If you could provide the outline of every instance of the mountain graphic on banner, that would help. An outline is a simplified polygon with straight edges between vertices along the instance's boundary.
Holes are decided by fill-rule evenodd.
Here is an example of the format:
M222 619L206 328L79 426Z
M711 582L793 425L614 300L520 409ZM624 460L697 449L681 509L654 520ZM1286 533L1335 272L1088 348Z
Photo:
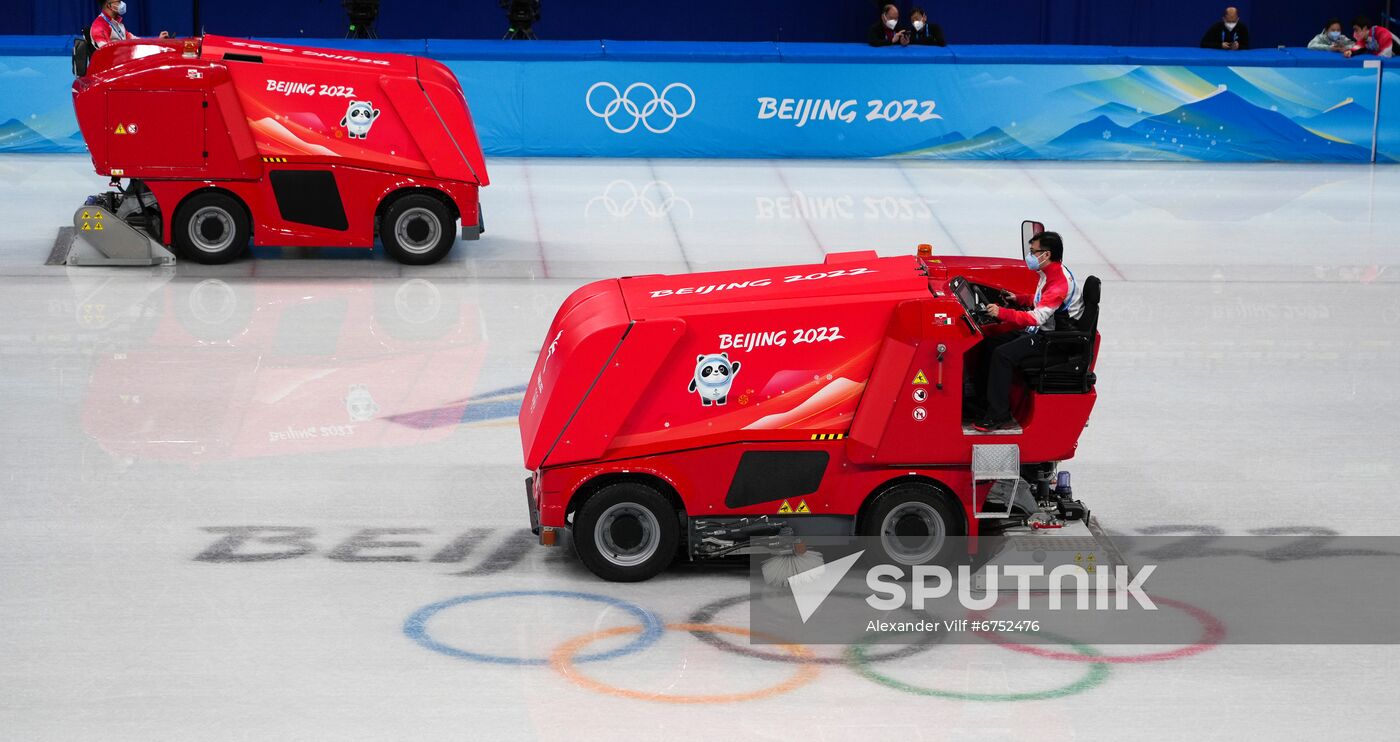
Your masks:
M1057 156L1105 159L1105 154L1127 157L1153 153L1161 159L1249 161L1253 160L1336 161L1369 162L1370 149L1331 140L1313 133L1279 113L1256 106L1225 89L1206 98L1142 120L1129 127L1120 127L1104 115L1072 128L1051 141L1050 145Z
M16 119L11 119L0 125L0 152L12 152L16 153L33 152L46 152L53 151L56 145L47 138Z
M1295 122L1311 131L1368 147L1375 122L1374 112L1350 98L1337 105L1313 116L1295 119Z
M11 119L0 124L0 153L23 153L86 152L86 146L80 133L57 141L46 136L17 119Z
M1325 106L1325 102L1318 100L1310 107L1310 103L1285 96L1307 96L1306 91L1272 94L1229 67L1141 66L1119 76L1067 86L1056 91L1055 97L1086 100L1098 104L1117 104L1151 113L1166 111L1207 97L1222 89L1230 91L1257 107L1280 112L1294 117L1311 115ZM1107 113L1122 124L1121 119L1105 109L1093 113ZM1246 75L1257 76L1258 72L1245 69Z
M903 153L898 156L907 156L933 158L984 159L1039 159L1039 154L1000 128L993 126L970 138L964 138L956 131L925 143L915 150Z
M1092 109L1085 114L1096 117L1106 117L1119 126L1128 126L1150 115L1150 112L1135 108L1115 102L1107 102Z

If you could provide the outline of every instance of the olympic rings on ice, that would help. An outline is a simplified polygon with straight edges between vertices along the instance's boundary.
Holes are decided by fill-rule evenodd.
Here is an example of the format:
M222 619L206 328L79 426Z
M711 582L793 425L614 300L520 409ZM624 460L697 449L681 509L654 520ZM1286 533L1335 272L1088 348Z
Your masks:
M716 632L704 631L691 631L692 635L701 641L722 651L759 659L787 663L805 663L825 665L843 665L849 662L846 657L827 657L813 656L803 659L790 652L772 652L744 646L722 638ZM889 661L926 652L944 640L946 633L938 632L922 632L917 640L898 649L864 656L867 662ZM694 611L689 618L690 624L708 624L724 609L750 601L754 597L746 592L738 595L714 601ZM831 595L850 598L863 597L855 594L836 591Z
M1218 618L1203 609L1181 601L1155 596L1151 596L1153 603L1174 607L1195 618L1202 626L1201 636L1195 643L1166 651L1134 655L1097 655L1089 658L1082 653L1069 653L1046 649L1038 646L1014 642L994 632L978 632L979 636L994 644L1016 651L1047 658L1079 662L1119 664L1137 664L1179 659L1200 653L1210 649L1221 642L1226 632L1224 625ZM969 617L975 620L983 620L987 617L984 611L970 612Z
M476 652L450 646L433 638L427 628L428 621L445 609L469 603L512 597L552 597L588 601L622 609L639 619L640 627L622 627L639 635L627 644L609 651L575 657L575 662L590 662L612 659L646 649L659 640L664 631L662 621L652 613L632 603L607 596L582 592L547 590L521 590L492 592L461 596L431 604L416 611L406 620L403 629L404 634L426 648L453 657L494 664L539 666L550 663L547 658L522 658Z
M670 131L680 119L689 116L695 108L696 98L694 91L687 84L676 82L665 86L659 93L652 85L642 82L633 83L621 91L611 83L603 81L592 84L585 96L585 105L591 114L604 120L609 129L618 134L624 134L632 131L640 124L653 133L660 134ZM605 102L600 110L595 105L594 94L600 90L610 91L612 99ZM640 105L632 99L635 91L645 91L649 98L642 101ZM654 126L651 119L659 113L668 119L664 126ZM623 123L628 115L634 120L621 127L613 121L620 113ZM688 104L682 113L676 103L684 102L688 97Z
M748 593L717 600L696 609L685 623L666 624L653 613L633 603L604 595L560 590L523 590L490 592L460 596L425 606L412 613L402 626L405 635L426 648L451 657L501 665L528 666L547 665L578 686L607 695L638 700L679 704L733 703L767 698L792 691L813 681L823 665L846 664L862 677L890 688L918 695L969 701L1014 701L1054 699L1089 690L1105 682L1113 664L1147 663L1181 658L1200 653L1219 643L1225 635L1224 623L1206 611L1181 601L1153 596L1154 602L1173 607L1197 619L1203 630L1197 643L1167 651L1136 655L1107 655L1086 644L1047 633L1040 634L1068 645L1073 651L1061 651L1015 642L995 633L977 632L978 637L1008 649L1049 659L1088 663L1085 674L1070 684L1057 688L1019 693L980 693L953 691L915 685L872 669L875 663L918 655L944 640L942 633L927 632L900 649L877 653L870 651L875 638L869 635L846 649L841 657L823 657L804 646L742 628L711 622L720 611L753 599ZM622 609L637 619L638 625L608 628L569 639L552 650L547 657L517 657L472 651L451 646L433 637L427 625L438 613L463 604L518 597L561 598L591 602ZM713 694L666 694L609 685L580 671L578 664L613 659L642 651L657 643L666 630L687 632L710 646L732 654L794 665L794 672L780 683L756 690ZM721 634L742 637L759 637L776 643L774 650L762 650L721 638ZM609 651L582 653L588 646L604 640L634 634L632 641ZM972 611L969 618L985 621L986 611Z
M637 700L683 704L730 703L763 699L792 691L812 681L819 674L819 665L807 660L815 659L809 649L800 645L785 644L781 647L800 662L795 672L787 679L777 684L756 690L732 693L688 695L653 693L608 685L579 672L574 663L575 654L588 645L607 638L640 631L635 627L624 626L604 630L572 639L559 646L551 655L550 662L552 667L573 682L585 688L604 694ZM723 633L741 636L756 636L750 629L705 623L666 624L666 629L689 632Z
M857 673L881 685L913 694L957 700L992 702L1042 700L1060 698L1089 690L1102 684L1110 675L1110 666L1101 661L1101 656L1094 648L1058 637L1053 637L1068 644L1077 651L1073 656L1091 664L1085 674L1069 685L1045 690L1020 693L980 693L951 691L919 686L896 679L872 669L869 657L865 653L865 641L854 644L846 651L852 660L851 664Z
M584 208L584 217L592 217L596 205L601 205L612 218L626 218L639 208L645 215L652 218L664 217L683 205L690 219L694 217L693 207L688 200L677 195L671 185L667 181L652 180L642 185L640 189L630 180L618 179L610 182L601 194L590 199Z

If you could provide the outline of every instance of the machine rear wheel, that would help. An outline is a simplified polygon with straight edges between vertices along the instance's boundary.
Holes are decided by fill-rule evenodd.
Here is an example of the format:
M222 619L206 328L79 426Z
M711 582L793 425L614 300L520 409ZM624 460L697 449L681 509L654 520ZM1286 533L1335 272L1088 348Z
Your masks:
M387 252L398 262L411 265L425 265L436 263L448 254L456 240L456 224L446 204L436 197L422 193L412 193L395 199L385 212L380 227L380 236Z
M251 234L251 225L247 212L238 200L224 193L210 192L193 195L180 206L175 215L173 226L172 241L182 256L203 264L224 264L236 259L247 249Z
M586 501L575 518L573 526L573 540L580 559L595 574L608 581L633 582L649 579L664 570L676 555L681 530L674 507L657 489L642 484L626 482L606 486Z
M881 494L861 523L861 536L878 538L883 557L890 562L906 565L929 564L952 564L959 556L960 542L955 539L966 535L964 521L958 508L945 493L933 485L922 482L910 482L898 485Z

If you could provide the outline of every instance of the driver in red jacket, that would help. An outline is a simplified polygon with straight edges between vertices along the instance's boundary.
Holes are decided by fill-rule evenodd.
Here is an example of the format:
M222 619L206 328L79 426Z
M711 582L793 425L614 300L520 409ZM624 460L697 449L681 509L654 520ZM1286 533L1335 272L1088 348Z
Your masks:
M987 409L983 418L973 425L978 431L991 432L1013 428L1017 423L1010 410L1010 395L1013 372L1016 366L1026 359L1043 350L1044 338L1039 334L1041 330L1055 330L1057 321L1071 323L1083 315L1082 297L1072 272L1062 264L1063 242L1057 232L1042 232L1031 239L1026 259L1027 267L1040 274L1034 296L1006 294L1008 300L1031 308L1024 311L991 304L987 308L988 314L1001 321L1024 329L992 337L983 342L990 343L986 392Z
M90 26L90 36L94 47L99 48L112 41L118 41L141 38L126 30L123 21L127 8L126 0L99 0L100 13ZM168 38L168 32L162 31L159 38Z

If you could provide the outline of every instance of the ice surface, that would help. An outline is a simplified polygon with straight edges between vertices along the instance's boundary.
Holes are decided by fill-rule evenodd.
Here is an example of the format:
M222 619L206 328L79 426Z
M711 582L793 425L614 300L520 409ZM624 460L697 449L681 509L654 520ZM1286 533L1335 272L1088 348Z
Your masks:
M626 600L675 623L748 589L741 570L683 565L646 584L597 581L564 550L544 550L528 537L515 409L552 312L571 289L595 277L821 261L824 252L858 248L903 255L923 241L948 254L1016 255L1020 220L1037 218L1064 235L1071 268L1104 279L1099 403L1073 463L1076 491L1110 530L1325 528L1348 534L1395 534L1387 508L1399 465L1400 168L1341 166L494 160L484 200L489 232L435 267L405 268L369 251L267 251L229 266L110 270L43 266L57 232L86 195L103 187L84 156L0 157L0 634L0 738L21 740L676 739L836 740L1381 738L1393 733L1400 654L1394 647L1222 647L1172 662L1114 665L1095 687L1043 700L978 701L905 694L836 664L815 670L721 652L677 630L637 653L576 666L586 677L644 694L738 694L804 679L793 691L743 702L683 704L601 694L547 666L483 661L464 652L540 660L576 636L638 623ZM941 647L876 668L905 682L962 693L1022 694L1076 684L1086 667L980 646ZM591 596L506 596L445 605L422 621L424 637L458 652L432 651L404 633L409 618L442 601L500 591L567 591ZM582 655L619 649L638 635L620 634L577 648ZM744 628L748 615L741 602L719 610L712 621Z

